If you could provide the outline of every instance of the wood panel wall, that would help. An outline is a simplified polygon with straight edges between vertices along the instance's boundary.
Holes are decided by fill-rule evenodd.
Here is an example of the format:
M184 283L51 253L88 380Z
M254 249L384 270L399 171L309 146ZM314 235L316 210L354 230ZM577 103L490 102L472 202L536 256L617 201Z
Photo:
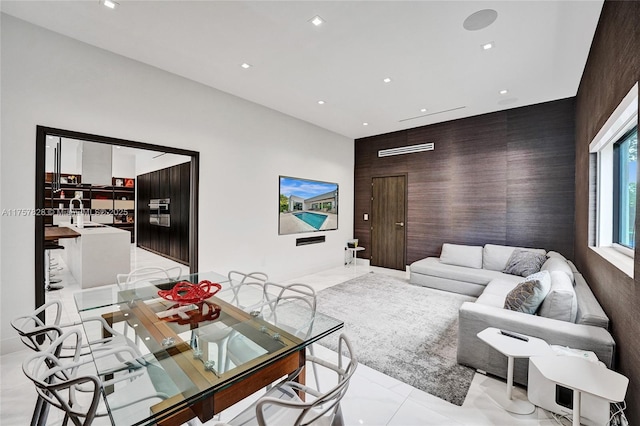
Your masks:
M191 164L190 162L137 176L138 193L137 198L137 245L141 247L170 258L184 264L189 264L189 232L190 210L189 205ZM149 224L149 199L170 198L171 227L162 227Z
M576 239L575 244L576 264L587 280L611 321L613 335L617 344L616 369L629 378L630 382L626 400L629 425L640 424L640 291L638 287L640 283L640 241L636 232L635 269L635 279L630 278L588 248L589 235L592 228L589 219L589 144L613 111L635 83L640 79L640 1L605 1L576 99ZM640 222L637 217L636 228Z
M574 98L535 105L359 139L355 143L355 182L354 235L366 249L362 256L370 257L370 221L363 221L363 215L371 210L371 177L406 173L408 177L407 264L428 256L438 256L444 242L475 245L490 243L534 247L557 251L572 259L574 244L574 165L575 161L574 122ZM435 151L381 158L377 157L377 150L429 142L435 142Z

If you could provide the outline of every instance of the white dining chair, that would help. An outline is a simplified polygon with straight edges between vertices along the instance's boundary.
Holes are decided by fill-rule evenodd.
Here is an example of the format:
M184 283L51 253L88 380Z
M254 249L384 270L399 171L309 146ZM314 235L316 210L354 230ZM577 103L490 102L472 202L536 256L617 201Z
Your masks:
M269 282L264 286L265 296L270 307L270 311L266 319L271 321L276 326L296 336L307 340L312 334L317 311L317 296L314 288L307 284L300 283L280 284ZM313 363L313 370L317 388L320 389L319 378L317 371L317 367ZM311 356L315 355L313 343L307 347Z
M247 312L258 309L264 304L263 287L268 278L267 273L257 272L246 273L233 270L227 274L229 286L226 290L232 292L231 300L228 300L229 303ZM211 326L206 328L206 331L199 330L195 337L199 345L215 344L217 348L217 368L221 371L227 371L230 365L233 360L228 358L228 350L227 346L229 341L236 333L230 328L226 327L218 328ZM248 353L242 356L251 356ZM237 357L234 361L238 362Z
M256 272L246 273L233 270L228 273L230 289L233 293L233 297L230 303L239 308L247 312L259 309L265 303L264 294L264 286L268 279L268 274L261 272ZM250 289L250 291L245 290Z
M126 410L126 413L120 413L120 417L126 416L134 422L139 412L147 412L149 403L140 404L145 401L161 402L180 391L168 380L162 380L162 374L153 374L151 370L160 368L146 360L130 347L114 347L108 350L93 354L93 360L82 359L81 353L82 343L82 336L79 330L69 330L53 341L48 349L29 356L23 363L23 372L35 385L41 409L35 408L31 426L44 426L47 422L49 406L57 408L65 413L63 425L67 424L70 419L75 426L90 426L96 417L107 416L119 410ZM56 354L62 346L74 346L76 350L71 360L60 359ZM116 367L101 372L112 377L107 380L101 380L96 372L93 362ZM102 401L102 393L105 386L114 389L109 399L109 408ZM126 362L120 363L123 358ZM121 391L126 388L126 393Z
M153 267L144 267L135 269L125 274L117 274L115 279L120 290L126 290L141 282L160 279L175 280L179 278L183 273L182 267L178 266L166 268L151 266Z
M315 290L309 285L300 283L284 284L279 284L267 281L263 286L263 300L260 305L255 304L252 308L255 315L283 330L290 334L305 340L311 336L316 315L317 300ZM240 366L266 353L264 349L256 345L249 339L240 333L232 331L229 335L224 347L225 351L225 372L236 366ZM319 378L316 365L312 364L316 386L319 390ZM309 354L314 355L313 343L308 346ZM270 384L267 389L271 388Z
M341 334L338 343L338 360L336 364L311 356L306 361L335 372L337 379L335 385L325 393L293 381L289 379L271 389L253 404L227 423L211 423L216 426L279 426L283 425L290 426L341 426L345 424L340 407L340 403L347 391L349 383L358 365L356 356L348 339L345 334ZM304 394L304 398L300 398L299 393Z
M116 282L120 291L132 290L138 285L156 280L163 280L174 281L179 279L183 272L182 267L178 266L167 268L153 266L137 268L128 273L116 275ZM133 340L138 346L140 343L140 338L132 327L130 327L127 321L124 320L122 334Z
M65 331L74 328L79 329L84 325L80 321L69 323L62 323L61 319L63 306L61 300L53 300L46 303L32 312L15 318L10 321L11 326L18 334L22 342L29 348L37 352L41 352L47 350L55 340L59 338ZM87 337L87 343L82 346L83 351L82 355L88 354L88 346L91 345L93 351L108 349L118 346L128 346L137 349L135 343L111 327L103 317L84 318L85 327L89 324L95 324L95 330L100 337L91 339ZM67 358L75 356L75 347L68 347L63 345L58 348L59 352L56 356ZM50 319L46 320L47 315ZM41 319L41 315L45 320Z

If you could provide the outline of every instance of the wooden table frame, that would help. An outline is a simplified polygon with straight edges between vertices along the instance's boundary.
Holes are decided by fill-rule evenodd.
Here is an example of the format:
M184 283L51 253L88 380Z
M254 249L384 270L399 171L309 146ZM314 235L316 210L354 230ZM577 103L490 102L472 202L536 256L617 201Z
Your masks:
M141 323L136 329L142 337L151 337L149 341L143 340L147 346L162 347L162 341L167 338L174 338L175 344L166 350L171 354L158 360L168 372L177 368L189 377L194 386L195 393L204 392L208 395L199 398L189 395L178 394L151 407L151 413L158 415L157 425L168 426L181 425L197 416L202 423L210 420L217 414L282 377L299 371L294 380L305 385L306 347L300 346L302 340L268 323L258 319L232 305L214 297L210 301L220 306L224 312L237 321L248 324L258 330L265 325L269 331L280 333L280 340L286 345L280 350L282 354L270 354L276 359L263 367L259 358L250 362L248 368L239 378L226 372L219 374L204 370L202 361L193 357L189 343L182 340L166 322L159 320L152 306L165 305L170 302L158 301L148 304L143 301L130 302L125 309L112 313L104 314L103 318L110 324L135 319ZM220 385L222 388L216 391L206 391ZM290 348L291 345L299 346L293 353ZM193 397L193 403L183 401ZM181 407L172 409L175 405Z

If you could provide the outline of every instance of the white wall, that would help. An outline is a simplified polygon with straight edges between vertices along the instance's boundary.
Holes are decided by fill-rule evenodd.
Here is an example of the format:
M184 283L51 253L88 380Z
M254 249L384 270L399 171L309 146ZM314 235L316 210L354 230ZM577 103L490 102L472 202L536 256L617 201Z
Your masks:
M114 146L112 149L112 177L129 178L135 178L136 174L136 160L135 155L128 153L122 151L124 150L118 148Z
M2 209L34 208L35 144L36 125L40 125L193 150L200 152L200 269L225 272L230 269L266 271L273 280L282 280L342 264L344 243L353 234L353 141L329 131L213 89L34 26L2 14L1 31L1 187ZM340 186L340 230L326 233L327 243L295 247L296 236L278 236L278 177L282 175L337 182ZM9 325L9 319L34 309L34 219L30 216L1 216L1 270L0 291L2 353L20 347Z
M61 168L60 173L80 175L82 174L82 142L77 140L65 138L61 138L61 145L62 149L61 156ZM49 137L47 140L47 147L45 155L45 172L54 172L55 154L55 149L58 139L57 137Z

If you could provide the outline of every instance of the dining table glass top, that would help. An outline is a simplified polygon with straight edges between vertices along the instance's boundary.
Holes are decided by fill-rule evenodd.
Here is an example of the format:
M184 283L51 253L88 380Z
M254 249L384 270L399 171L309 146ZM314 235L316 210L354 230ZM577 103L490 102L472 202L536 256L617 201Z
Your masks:
M304 348L343 327L343 322L318 312L303 300L277 300L276 294L264 293L264 287L253 285L241 285L213 271L182 276L175 280L150 280L123 287L111 286L82 291L74 295L98 375L116 383L104 387L105 399L112 422L116 426L153 424L173 416L283 359L304 350ZM122 353L116 353L103 342L108 336L128 348ZM214 295L206 297L219 288Z

